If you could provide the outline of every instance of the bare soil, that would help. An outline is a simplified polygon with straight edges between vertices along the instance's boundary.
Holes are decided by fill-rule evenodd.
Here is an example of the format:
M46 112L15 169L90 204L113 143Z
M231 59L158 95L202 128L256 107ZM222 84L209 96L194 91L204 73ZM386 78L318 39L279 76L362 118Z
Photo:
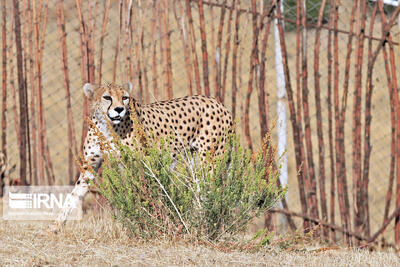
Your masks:
M233 250L225 247L223 251L210 245L198 245L183 241L172 241L162 237L151 242L145 242L129 237L129 233L106 212L99 215L91 211L84 216L83 221L67 222L65 228L55 235L50 229L52 222L20 222L0 220L0 266L7 266L129 266L185 266L189 265L214 266L351 266L399 266L400 262L398 254L391 250L371 252L365 249L344 249L335 247L292 245L284 249L276 245L272 245L254 252Z

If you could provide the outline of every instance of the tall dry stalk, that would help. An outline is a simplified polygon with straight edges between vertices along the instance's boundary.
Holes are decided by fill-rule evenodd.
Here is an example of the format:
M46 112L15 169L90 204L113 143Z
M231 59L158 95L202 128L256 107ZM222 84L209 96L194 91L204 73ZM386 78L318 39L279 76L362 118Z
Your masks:
M26 99L28 104L28 75L31 71L30 68L30 64L28 67L27 61L31 62L31 53L29 52L29 48L30 42L32 37L31 32L32 27L28 27L29 23L29 16L31 12L31 8L29 6L30 3L25 0L22 3L22 14L21 28L22 34L23 62L23 66L25 79L26 95ZM33 151L35 154L33 159L32 155L32 151L31 126L34 122L30 123L33 119L30 117L34 115L29 114L29 107L27 107L27 122L28 120L27 129L27 148L28 152L27 154L29 179L27 181L28 184L33 184L35 180L34 175L32 168L32 162L36 162L36 151ZM35 141L32 142L35 143Z
M178 29L179 27L180 31L180 37L182 44L184 52L185 63L187 80L188 80L188 94L193 96L192 66L188 41L188 31L186 27L185 18L183 11L183 8L180 2L178 1L173 1L174 5L173 10L176 23ZM177 13L176 6L177 2L178 2L180 19L179 18Z
M89 13L88 18L88 41L88 48L89 64L88 69L89 67L89 77L90 81L95 82L95 40L96 24L97 20L98 4L98 0L89 0L88 5L88 9ZM92 15L92 5L94 5L93 17ZM92 4L92 1L94 1L94 4Z
M222 75L221 94L221 103L223 103L223 105L225 101L227 74L228 64L230 56L231 38L232 35L231 28L232 23L233 19L233 14L236 7L236 0L233 0L231 8L229 13L228 24L227 32L228 34L226 41L225 48L225 53L224 66ZM221 59L221 63L222 65L222 61ZM222 59L222 54L221 57Z
M33 59L34 51L34 44L33 39L34 25L33 21L34 21L32 8L32 4L30 0L28 0L26 6L27 4L27 15L26 15L28 22L26 26L28 32L27 36L28 46L27 44L28 51L25 55L29 58L29 72L30 96L31 97L30 102L30 121L31 125L30 129L31 135L31 140L32 162L32 175L33 181L30 181L32 185L39 185L38 174L38 160L37 145L37 141L38 132L36 110L36 104L37 96L35 86L35 76L34 57Z
M149 103L150 101L149 85L148 72L148 66L147 62L148 60L148 56L146 52L148 46L145 46L144 35L145 37L145 20L147 17L147 12L151 9L151 5L149 5L146 1L144 2L148 4L147 5L143 7L141 1L139 1L139 18L140 22L139 27L140 31L139 38L140 42L141 60L143 64L142 65L142 70L144 95L144 99L145 103Z
M320 47L320 37L322 21L326 4L326 0L322 0L319 12L316 31L315 35L314 56L314 69L315 99L317 122L317 130L318 142L319 154L318 152L319 160L319 180L320 202L321 206L322 220L328 221L328 216L326 194L325 182L326 178L325 173L325 147L323 135L322 118L321 100L320 91L320 76L319 69ZM324 226L323 231L325 241L329 241L329 229Z
M347 52L345 66L345 77L343 94L342 98L341 107L339 101L339 89L338 85L339 79L339 54L338 33L337 31L339 14L338 16L339 3L335 1L334 30L334 95L335 117L336 160L336 168L339 208L341 216L341 221L344 228L349 231L351 230L350 217L350 206L348 194L345 157L344 134L345 115L347 104L348 87L349 77L350 61L352 49L351 42L352 42L355 10L357 2L354 4L352 10L352 15L350 25L350 34L348 37ZM346 235L344 239L345 244L351 243L350 236Z
M327 69L327 91L328 121L328 136L329 142L330 176L330 223L335 225L335 189L336 191L335 182L335 154L333 146L333 125L332 102L332 47L332 33L330 30L328 34L327 55L327 60L328 64ZM333 24L335 11L335 0L330 0L329 24L329 28L333 28ZM334 230L331 230L331 240L334 244L336 241L336 235Z
M198 58L196 48L196 40L192 14L191 9L191 3L190 5L191 0L186 0L186 14L188 17L189 28L189 32L188 33L191 46L191 53L193 57L194 73L196 88L196 93L199 95L203 94L202 93L200 81L200 76Z
M302 201L302 191L308 196L304 195L304 200L306 201L307 209L302 213L307 213L310 205L310 200L308 197L309 192L311 191L310 186L308 170L308 163L306 157L306 153L303 142L303 137L302 106L302 102L301 95L302 97L301 84L302 79L301 72L301 59L300 57L302 53L301 48L301 39L302 37L301 32L302 2L297 2L296 19L296 86L296 99L297 113L294 109L295 120L296 124L292 125L297 133L296 134L297 139L295 139L295 143L297 143L297 149L296 153L299 157L297 160L301 163L296 168L303 168L299 174L298 181L300 192L300 200ZM303 224L303 228L307 230L310 228L309 221L304 220Z
M7 97L7 33L6 29L7 23L7 11L6 0L2 0L1 4L2 12L2 26L1 24L2 32L2 89L2 104L1 108L2 112L1 119L1 124L2 128L1 135L1 150L7 160L6 141L6 137L7 123L6 119ZM3 193L3 188L5 184L5 177L1 177L0 184L0 197L2 197L4 192Z
M74 120L72 114L72 110L70 92L70 82L68 70L67 46L66 41L65 22L63 2L62 0L58 0L56 8L57 10L57 20L59 39L60 50L61 54L62 68L64 78L65 96L67 113L68 129L67 127L68 135L68 170L69 184L74 184L74 166L75 161L78 157L78 150L76 140L75 129L75 125Z
M95 83L94 68L94 50L92 37L93 39L94 37L91 32L95 24L93 23L90 27L91 19L91 10L92 2L91 0L88 2L89 8L87 17L89 18L87 24L82 12L82 0L76 0L76 8L79 21L80 37L81 59L81 75L83 83ZM83 118L82 128L81 143L81 150L84 142L88 128L87 118L89 114L88 98L84 95L82 118Z
M258 106L259 112L260 132L260 136L262 140L268 132L268 100L266 86L266 76L265 78L266 70L266 55L267 47L269 36L272 17L268 17L267 21L263 28L264 28L264 36L262 40L261 52L260 57L259 79L258 92ZM260 26L264 25L261 17ZM267 9L272 7L267 7Z
M296 111L294 100L293 92L291 84L286 43L282 21L278 18L277 23L279 34L279 38L282 54L282 61L284 69L286 90L288 99L288 103L290 116L290 120L292 125L293 133L293 139L295 150L296 169L300 171L297 177L298 181L299 192L301 208L303 214L307 214L307 202L306 198L304 182L306 175L306 163L303 163L305 159L300 135L301 131L297 121L296 114L300 113L299 109ZM303 225L304 230L309 228L309 224L308 220L304 220ZM282 16L282 12L280 8L277 9L277 16L280 17ZM276 5L280 6L282 1L278 0Z
M222 44L223 30L225 19L226 7L222 7L221 10L219 28L218 26L217 44L215 49L216 50L212 53L215 54L215 60L213 64L215 65L216 72L215 79L215 89L214 87L216 97L219 101L223 102L224 96L222 90L222 86L221 82L222 78ZM223 5L225 6L228 0L224 0ZM230 23L229 20L228 23Z
M48 178L47 181L48 185L54 184L55 180L53 168L49 150L47 135L45 114L43 109L42 80L42 67L44 46L48 15L48 0L47 0L43 6L42 0L39 4L34 1L32 6L34 26L34 55L35 77L35 84L37 112L38 134L38 154L43 156L39 158L39 178L43 186L45 184L44 177L44 170Z
M135 20L136 16L134 17L132 16L137 14L133 12L133 0L129 0L129 2L124 2L123 9L123 23L124 27L123 34L123 49L122 65L124 69L123 77L124 81L134 81L137 77L138 85L138 97L141 102L143 98L143 87L141 67L140 50L139 52L140 47L139 42L136 38L134 47L134 28L140 28L135 24L131 22ZM134 50L136 53L135 58L138 58L135 62L133 56ZM136 70L134 70L135 68L136 65Z
M210 50L211 58L211 71L210 76L213 84L214 92L214 97L215 95L218 100L218 95L219 95L217 87L217 61L215 61L220 59L218 58L217 57L216 45L215 38L215 25L214 10L213 6L208 6L209 14L210 19L209 20L208 24L210 25L211 29L211 30L208 35L211 35L211 39L210 46L208 46ZM224 8L223 8L219 11L224 12Z
M253 88L253 83L255 79L255 69L259 66L258 49L259 28L257 18L257 7L256 0L251 0L251 6L253 15L252 18L252 27L253 31L252 40L252 47L250 61L249 79L245 103L244 124L244 131L248 146L251 151L253 148L252 142L250 134L250 125L249 127L250 122L249 118L250 108L250 99L252 94Z
M366 1L360 1L357 8L358 12L357 23L356 53L355 76L355 84L353 102L353 124L352 145L353 153L352 151L353 161L353 181L354 215L354 227L355 231L361 234L367 234L369 237L369 224L365 208L366 203L365 202L367 192L363 192L363 185L361 151L361 109L362 87L362 70L363 62L364 42L365 36L367 4Z
M234 120L236 119L237 95L238 88L237 85L237 55L239 46L239 42L240 20L240 14L239 10L240 6L240 2L239 2L235 10L235 28L233 41L232 62L232 88L231 86L232 94L231 100L232 110L232 115Z
M389 174L388 189L386 195L384 213L382 226L388 222L389 211L392 197L394 180L395 176L396 158L396 147L397 142L396 135L396 103L395 98L396 96L395 89L392 82L391 76L391 70L389 64L389 60L386 46L382 49L384 61L385 69L389 92L390 103L391 123L391 157ZM373 51L369 52L369 59L371 56ZM373 86L368 84L368 86ZM369 156L369 154L366 155Z
M98 72L97 79L98 83L101 83L102 81L102 73L103 57L104 39L106 31L106 27L107 25L109 12L111 1L112 0L108 0L104 2L103 22L100 39L99 48L98 68Z
M153 80L152 78L153 90L153 95L156 100L160 99L159 98L159 93L157 80L158 78L157 57L157 30L156 32L157 26L157 17L159 6L159 1L155 0L153 1L152 12L152 23L151 27L152 45L153 50L152 57L152 74Z
M204 95L205 94L206 96L210 96L209 76L208 59L207 41L206 37L205 22L204 9L203 0L199 0L198 3L200 31L201 43L202 55L203 63L202 61L203 71Z
M1 122L2 127L1 136L2 136L1 149L7 159L6 142L6 135L7 123L6 119L7 97L7 28L6 30L7 22L7 11L6 0L2 0L1 4L2 10L2 26L1 24L2 30L2 104L1 111L2 109Z
M14 62L15 58L14 50L12 45L8 45L8 54L7 59L8 57L9 75L9 80L11 92L12 106L14 124L16 135L18 152L20 151L21 145L21 138L19 124L19 120L17 106L17 102L18 98L16 93L15 78ZM10 28L9 32L12 34L9 34L9 44L13 44L14 42L14 36L13 31L14 33L15 23L13 18L10 24Z
M15 25L14 29L16 50L17 69L19 101L19 115L20 141L20 153L19 157L20 161L20 180L22 185L27 185L27 143L28 135L27 137L28 125L28 115L26 93L26 88L24 80L23 60L22 56L23 52L22 50L21 29L19 2L18 0L13 0L13 13Z
M398 6L392 14L389 20L385 23L383 19L382 33L382 37L383 38L379 39L379 44L377 45L375 50L372 54L369 68L368 72L371 73L375 62L379 54L381 49L384 48L386 43L390 44L389 45L390 59L390 69L392 77L392 85L395 89L397 85L396 69L395 62L395 55L393 47L393 42L391 34L391 29L395 23L399 16L400 10L400 6ZM396 170L400 170L400 120L396 119ZM395 222L395 240L396 244L400 243L400 215L394 212ZM400 171L397 171L396 174L396 211L400 206ZM400 101L399 97L396 92L393 97L396 114L396 118L400 117ZM391 92L395 92L395 90L391 90ZM384 225L388 225L384 223Z
M172 83L172 68L171 47L170 39L169 26L169 1L167 0L162 0L162 15L163 35L164 49L166 64L165 85L165 87L167 91L167 96L168 100L173 98Z
M118 20L119 25L116 40L115 50L114 54L113 69L112 81L114 82L116 81L117 67L118 58L120 50L120 44L121 34L123 22L122 23L123 15L123 0L120 0L119 2L118 13L119 13Z
M400 12L400 6L398 6L391 16L390 20L386 22L386 19L384 14L383 7L381 2L379 2L379 7L381 12L382 24L382 39L374 52L371 57L371 69L375 62L380 50L383 48L383 44L387 41L389 45L390 65L392 87L391 91L395 94L390 98L394 98L394 102L396 113L396 118L400 118L400 100L395 88L397 88L397 78L395 60L395 54L393 46L393 42L390 30L393 25L398 17ZM400 120L396 119L396 138L397 136L396 145L396 163L397 177L396 194L396 210L400 207L400 145ZM400 216L396 216L395 223L395 240L396 244L400 244ZM365 187L369 185L367 183L362 186Z
M297 49L297 53L301 53L301 76L302 100L301 100L303 111L304 127L305 137L306 151L308 167L308 179L306 180L306 184L308 197L307 197L309 204L309 214L315 218L319 218L318 204L315 172L313 152L312 147L313 149L311 134L310 116L309 112L308 89L308 72L307 67L308 63L307 58L307 43L306 8L306 1L296 2L300 5L301 15L301 51Z
M396 151L396 145L397 141L396 136L396 112L395 93L391 79L391 73L389 65L389 61L387 53L386 48L383 48L383 54L385 66L385 70L387 79L388 86L390 99L391 126L391 150L389 176L388 187L386 195L384 213L382 226L386 223L388 219L390 206L392 197L393 187L395 175Z
M165 58L165 51L164 46L163 37L164 32L162 22L162 12L163 12L161 3L160 2L160 7L158 10L158 15L157 13L158 19L158 32L160 37L159 48L160 60L159 65L164 66ZM166 93L166 69L167 68L163 67L161 69L161 76L160 74L161 80L161 96L162 100L167 98Z

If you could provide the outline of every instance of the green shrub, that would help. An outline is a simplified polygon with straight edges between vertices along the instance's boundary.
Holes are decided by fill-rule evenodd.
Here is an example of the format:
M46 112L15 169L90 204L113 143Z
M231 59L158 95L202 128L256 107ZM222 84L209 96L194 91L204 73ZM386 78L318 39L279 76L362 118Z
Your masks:
M100 192L108 201L114 211L115 217L128 227L135 236L147 239L157 237L161 234L165 236L182 236L199 239L214 240L226 239L244 230L253 217L267 210L284 195L286 190L276 186L278 172L273 170L270 149L266 148L264 153L251 154L241 147L237 137L231 136L227 144L227 152L223 156L211 158L200 164L200 160L187 151L182 151L174 161L166 145L169 140L163 140L158 144L134 151L123 145L117 144L120 150L119 156L109 155L105 162L103 170L103 179L100 185ZM175 161L175 167L170 167Z

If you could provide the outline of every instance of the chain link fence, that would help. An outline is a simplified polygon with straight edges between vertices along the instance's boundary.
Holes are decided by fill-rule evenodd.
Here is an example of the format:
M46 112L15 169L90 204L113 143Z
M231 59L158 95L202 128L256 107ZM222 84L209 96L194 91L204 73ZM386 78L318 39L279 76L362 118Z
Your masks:
M28 8L29 1L20 1L21 32L29 114L30 145L28 182L34 184L33 173L39 172L34 166L33 153L44 133L38 131L38 100L41 94L46 134L56 184L70 184L69 149L67 99L70 98L75 137L79 147L81 141L84 100L82 85L88 81L96 83L115 81L120 84L132 80L135 90L135 97L145 102L168 99L168 88L172 88L174 98L197 92L206 93L206 71L211 95L223 96L225 106L236 109L237 132L241 134L243 143L250 144L245 132L247 115L252 148L261 147L263 128L271 129L274 142L278 142L277 127L272 128L279 118L277 111L278 63L275 58L278 41L274 42L279 35L274 17L283 22L287 57L287 67L295 102L296 114L290 113L287 93L283 99L286 107L287 123L288 193L287 200L289 210L302 213L296 157L297 152L290 116L300 116L301 139L305 153L303 159L310 169L310 161L305 158L310 144L314 166L319 218L332 224L344 226L341 218L338 185L338 172L335 127L335 115L334 84L337 80L340 106L346 108L343 122L345 167L351 224L355 218L354 209L357 205L354 171L354 129L355 99L361 99L361 124L364 128L368 82L368 48L370 41L374 52L382 42L382 33L386 24L396 12L396 6L383 4L384 12L380 12L378 2L368 1L366 8L364 49L360 52L358 42L362 8L352 1L326 1L320 28L319 69L315 74L315 47L321 1L304 1L306 14L306 30L301 31L303 45L298 45L296 1L163 1L63 1L62 9L64 13L70 96L66 93L60 41L58 0L49 0ZM371 151L369 163L368 194L370 233L374 233L382 227L388 190L390 185L392 134L394 127L391 123L392 106L385 62L384 52L391 55L387 44L378 55L372 72L371 127L370 135ZM6 132L6 149L11 180L19 179L19 114L16 51L14 43L15 23L12 4L7 2L6 9L7 71ZM400 62L400 24L397 19L390 29L395 63ZM325 167L324 171L328 218L321 217L321 164ZM260 123L260 106L261 83L264 87L267 125ZM332 62L334 55L334 34L338 37L337 66L339 73L335 76ZM36 64L37 60L30 50L31 43L34 49L41 49L43 56L39 73ZM385 232L384 237L393 243L394 223ZM334 5L338 5L338 17L336 30L332 28ZM357 71L361 71L361 97L357 98ZM394 64L389 80L400 74L400 64ZM315 96L315 77L319 77L320 91L320 102ZM85 64L85 48L92 57L95 65ZM395 210L394 181L389 215ZM35 76L30 76L31 68L41 79L41 87L35 85ZM265 63L265 78L260 80L260 63ZM283 18L277 14L276 2L282 3ZM83 74L91 69L95 71L94 79ZM364 150L365 131L361 129L360 138ZM350 67L346 72L346 58L350 58ZM36 29L39 36L38 44L34 43ZM46 155L38 153L36 157L37 162ZM198 9L201 4L204 11L204 19ZM296 226L300 227L302 220L295 219ZM308 96L308 104L304 106L304 96ZM323 135L318 136L318 122ZM323 138L324 146L320 147L319 138ZM348 85L347 99L345 94L346 81ZM303 53L303 61L298 58L299 53ZM74 173L80 170L74 163ZM45 160L44 169L50 168ZM278 227L282 221L274 220ZM308 76L304 82L304 70ZM311 126L307 134L307 122ZM331 202L331 191L335 196ZM264 58L263 47L266 37ZM329 142L333 142L333 151Z

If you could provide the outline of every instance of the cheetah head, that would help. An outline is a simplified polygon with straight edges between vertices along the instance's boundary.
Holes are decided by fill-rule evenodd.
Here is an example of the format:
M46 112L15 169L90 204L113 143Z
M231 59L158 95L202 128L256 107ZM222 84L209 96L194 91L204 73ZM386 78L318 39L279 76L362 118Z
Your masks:
M132 84L130 83L126 86L121 86L113 84L106 84L101 86L97 86L89 83L87 83L83 86L83 90L86 96L91 100L93 105L95 109L105 114L108 119L114 124L119 124L128 113L131 94L132 92Z

